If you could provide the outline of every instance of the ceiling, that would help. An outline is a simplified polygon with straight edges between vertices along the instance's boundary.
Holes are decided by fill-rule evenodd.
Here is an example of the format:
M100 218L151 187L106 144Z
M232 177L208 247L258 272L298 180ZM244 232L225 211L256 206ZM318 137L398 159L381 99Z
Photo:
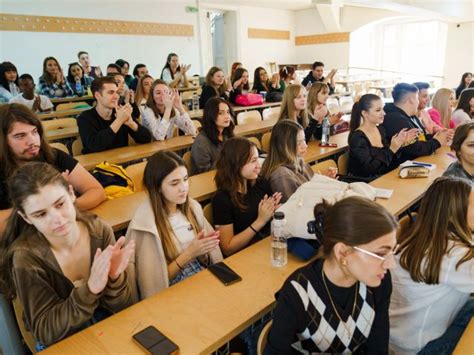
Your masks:
M402 13L407 15L426 16L437 18L451 22L459 22L474 21L474 0L369 0L293 0L289 1L277 0L239 0L241 1L230 0L208 1L204 0L199 3L209 3L233 6L251 6L264 7L288 10L300 10L317 7L315 5L354 6L359 6L384 9Z

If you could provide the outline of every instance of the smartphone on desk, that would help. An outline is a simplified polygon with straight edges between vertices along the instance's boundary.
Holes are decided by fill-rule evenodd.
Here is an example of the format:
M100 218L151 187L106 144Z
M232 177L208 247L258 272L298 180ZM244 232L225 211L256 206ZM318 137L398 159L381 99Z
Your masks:
M213 264L208 267L209 271L215 276L226 286L230 285L234 283L242 280L242 278L229 267L225 264L223 262L219 262L214 264Z
M174 355L179 353L179 347L164 335L157 329L153 326L150 326L137 333L132 336L133 340L145 351L149 354L154 355L160 355L169 354Z

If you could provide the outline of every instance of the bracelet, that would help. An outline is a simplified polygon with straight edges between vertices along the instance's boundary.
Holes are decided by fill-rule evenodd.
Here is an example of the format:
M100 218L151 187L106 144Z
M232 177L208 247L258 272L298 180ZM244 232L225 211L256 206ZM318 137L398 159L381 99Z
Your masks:
M181 266L180 265L177 261L177 258L174 260L179 269L182 271L185 269Z
M258 234L258 231L254 229L252 225L249 226L252 231L256 234Z

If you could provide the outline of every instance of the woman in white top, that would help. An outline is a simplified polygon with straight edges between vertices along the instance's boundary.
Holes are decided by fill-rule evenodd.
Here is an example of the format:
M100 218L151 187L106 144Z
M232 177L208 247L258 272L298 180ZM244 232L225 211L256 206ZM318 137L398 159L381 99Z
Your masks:
M173 137L175 127L179 128L187 135L196 135L196 130L194 125L188 114L184 109L180 96L177 90L170 89L163 80L157 78L154 82L150 90L150 94L147 100L147 107L143 110L142 117L142 123L151 133L154 139L161 141Z
M470 184L464 180L450 177L442 177L435 180L426 193L413 226L400 236L400 252L397 258L400 262L392 272L393 290L390 307L390 347L397 354L410 353L433 354L451 354L464 329L474 312L474 301L470 295L474 290L474 254L473 241L474 219L474 193Z
M190 64L186 65L180 65L178 56L174 53L170 53L167 58L166 63L162 70L161 79L166 82L169 86L173 88L180 87L188 87L188 81L186 76L186 72L188 71L191 66Z
M453 113L452 118L456 126L464 123L471 122L474 117L474 88L469 88L463 90L459 98L458 103Z
M205 265L222 260L222 255L219 246L219 232L215 232L205 218L200 203L188 197L189 187L188 173L183 160L176 153L167 151L160 151L149 159L144 172L144 184L148 193L146 200L137 210L127 230L126 239L136 241L135 253L130 260L129 269L129 275L134 299L144 299L202 270Z

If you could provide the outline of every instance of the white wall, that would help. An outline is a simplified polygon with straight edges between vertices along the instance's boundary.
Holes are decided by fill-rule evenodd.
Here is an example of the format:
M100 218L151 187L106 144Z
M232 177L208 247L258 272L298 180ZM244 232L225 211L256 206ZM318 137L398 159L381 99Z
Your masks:
M339 43L335 43L312 45L296 46L295 54L297 63L311 63L317 60L325 63L326 69L335 68L347 68L349 65L349 55L350 49L349 42L343 42ZM350 6L344 6L341 11L340 18L341 32L350 32L370 22L385 18L399 15L398 13L384 10ZM328 33L325 27L316 8L313 9L302 10L295 12L295 36L301 36Z
M190 75L200 71L200 61L198 44L197 13L185 13L185 5L194 5L194 1L184 2L123 2L91 1L87 0L77 1L46 0L24 1L1 0L1 12L31 15L73 17L181 24L194 25L194 37L149 36L58 33L18 32L4 31L0 32L0 61L7 60L15 63L20 73L31 73L36 79L41 75L43 59L48 56L56 56L66 73L68 64L77 60L76 54L80 50L85 50L89 52L93 65L100 65L104 72L107 65L122 57L131 63L131 70L136 63L146 63L151 75L159 77L168 53L173 52L178 54L182 63L191 63Z
M462 75L465 72L474 72L474 22L467 22L465 23L461 23L459 28L456 24L449 24L448 29L448 34L446 51L444 73L444 86L452 88L458 86Z
M267 67L269 62L284 63L292 63L296 60L294 40L294 12L290 11L255 7L246 7L242 6L239 10L240 22L241 54L241 61L246 69L248 70L253 82L253 71L259 66ZM248 28L259 28L290 31L290 40L285 40L259 39L248 38Z

